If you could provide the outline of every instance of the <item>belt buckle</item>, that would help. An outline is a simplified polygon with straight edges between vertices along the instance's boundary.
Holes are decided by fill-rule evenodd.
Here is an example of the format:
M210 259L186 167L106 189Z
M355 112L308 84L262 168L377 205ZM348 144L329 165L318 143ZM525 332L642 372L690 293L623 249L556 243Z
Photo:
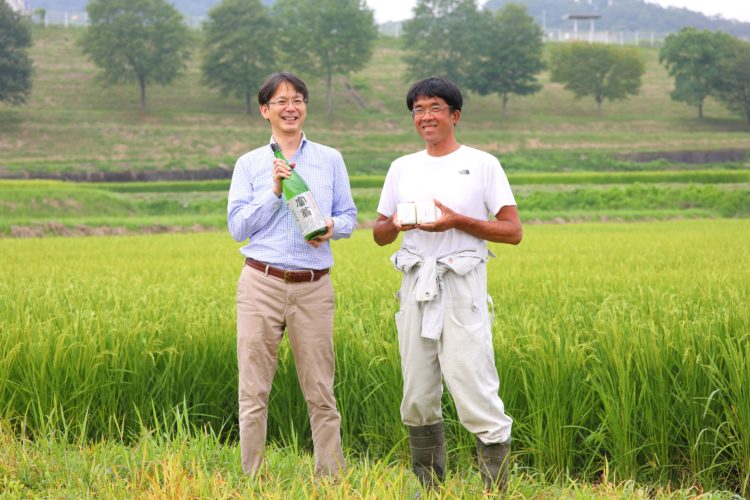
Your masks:
M291 282L291 276L293 276L293 272L292 271L284 270L283 275L283 280L286 284L287 283Z

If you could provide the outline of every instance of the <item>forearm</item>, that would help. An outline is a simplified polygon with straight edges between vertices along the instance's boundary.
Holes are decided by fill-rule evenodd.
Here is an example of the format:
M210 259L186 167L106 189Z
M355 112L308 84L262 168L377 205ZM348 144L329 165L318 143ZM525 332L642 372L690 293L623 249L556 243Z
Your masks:
M453 227L458 230L465 232L480 239L492 242L512 244L515 245L521 242L522 236L522 228L520 223L515 221L500 219L483 221L460 214L456 214L456 219Z
M398 227L394 224L393 219L379 214L373 230L373 236L376 243L381 246L389 244L397 239L399 231Z

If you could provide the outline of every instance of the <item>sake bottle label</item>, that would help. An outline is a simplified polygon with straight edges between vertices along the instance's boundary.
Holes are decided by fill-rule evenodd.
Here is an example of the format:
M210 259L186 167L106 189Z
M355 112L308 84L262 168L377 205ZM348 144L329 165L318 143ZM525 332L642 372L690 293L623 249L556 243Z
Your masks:
M326 227L326 223L316 202L310 191L306 191L287 200L287 204L294 215L301 232L305 238L312 233L320 230L321 227Z

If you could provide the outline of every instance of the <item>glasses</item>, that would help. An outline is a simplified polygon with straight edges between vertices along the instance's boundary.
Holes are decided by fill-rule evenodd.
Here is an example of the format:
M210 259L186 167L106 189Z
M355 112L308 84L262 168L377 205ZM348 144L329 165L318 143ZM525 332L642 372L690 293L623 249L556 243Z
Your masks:
M277 105L283 108L287 107L291 104L293 107L298 108L302 107L308 100L300 98L296 98L291 100L287 99L278 99L275 101L268 101L267 104L272 105Z
M433 116L440 114L444 109L452 109L452 106L445 106L433 105L432 107L426 108L417 107L412 109L411 114L413 118L421 117L428 113Z

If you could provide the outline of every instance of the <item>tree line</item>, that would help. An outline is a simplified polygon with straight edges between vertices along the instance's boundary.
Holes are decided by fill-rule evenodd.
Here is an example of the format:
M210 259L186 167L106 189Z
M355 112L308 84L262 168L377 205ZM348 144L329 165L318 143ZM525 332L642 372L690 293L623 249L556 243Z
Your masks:
M168 85L183 73L194 48L200 43L202 83L226 96L231 95L243 100L248 114L254 108L253 98L264 77L282 67L325 80L327 114L333 113L333 77L359 71L370 61L378 34L373 14L363 0L277 0L271 8L259 0L224 0L211 10L203 26L202 40L184 24L181 14L167 0L91 0L87 7L90 23L78 41L85 55L100 69L97 78L103 85L138 83L141 109L147 106L147 88L151 85ZM402 40L408 80L437 74L451 79L467 90L481 95L498 94L505 114L512 95L527 95L542 91L537 77L548 68L551 80L561 84L578 98L593 97L600 112L606 100L625 99L640 92L645 66L642 51L636 48L577 42L551 45L545 54L542 30L522 5L510 3L495 11L478 9L477 0L418 0L413 17L404 23ZM750 44L725 33L687 28L668 37L660 53L660 61L676 80L672 98L697 107L701 117L704 98L712 96L750 122ZM31 86L31 62L26 52L32 41L27 23L2 2L0 6L0 100L20 105L29 97Z

